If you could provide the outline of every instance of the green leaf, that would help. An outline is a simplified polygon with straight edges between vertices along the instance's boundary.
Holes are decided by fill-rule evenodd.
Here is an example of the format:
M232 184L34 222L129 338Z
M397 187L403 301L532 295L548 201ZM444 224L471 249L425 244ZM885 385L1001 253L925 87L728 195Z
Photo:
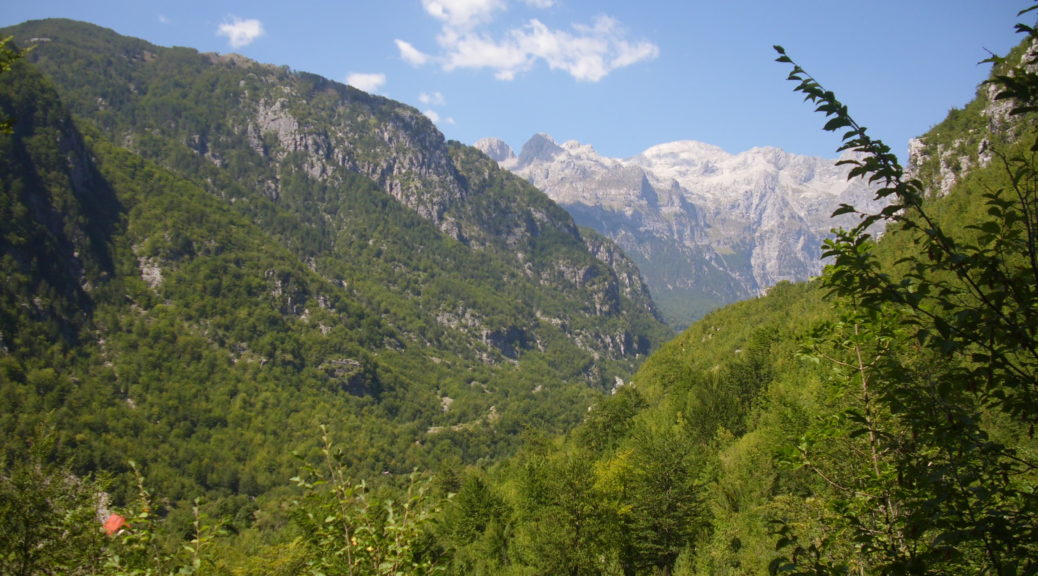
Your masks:
M852 122L848 119L841 116L837 116L826 123L823 128L826 131L834 131L840 128L852 126Z

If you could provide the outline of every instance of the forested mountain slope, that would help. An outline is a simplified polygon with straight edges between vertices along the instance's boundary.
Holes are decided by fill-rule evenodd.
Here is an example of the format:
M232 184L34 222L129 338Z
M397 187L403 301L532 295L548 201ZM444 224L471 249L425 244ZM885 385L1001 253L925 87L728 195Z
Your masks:
M863 154L851 172L871 178L889 208L841 208L858 222L825 245L832 262L821 279L802 284L779 283L765 296L714 311L649 357L630 385L598 404L567 438L529 446L518 456L464 485L455 507L476 520L475 498L500 502L482 532L463 541L464 574L523 568L533 573L611 574L1023 574L1038 571L1038 442L1034 435L1038 402L1038 191L1035 30L1025 27L1029 39L994 67L992 82L979 87L976 99L917 140L908 174L888 149L857 124L837 98L781 52L796 87L827 117L822 123L843 135L847 150ZM881 241L872 235L876 221L888 224ZM503 538L497 525L508 525L510 538Z
M134 460L154 490L173 502L207 494L249 524L259 497L286 486L300 467L292 452L314 455L324 426L345 449L343 466L360 477L435 469L447 463L491 461L513 451L526 428L561 432L574 424L592 400L628 376L651 349L668 337L636 270L610 241L577 227L562 208L473 149L446 141L425 117L412 108L311 75L184 48L162 48L81 22L52 20L27 23L1 32L31 51L2 79L0 110L16 119L13 133L2 138L0 334L0 434L6 461L24 461L28 442L44 434L55 438L54 457L70 458L73 472L111 474L116 503L133 493L128 464Z
M650 356L630 381L594 404L570 432L556 435L547 424L587 399L587 366L622 364L637 339L610 339L587 318L601 316L633 334L660 326L637 315L637 276L576 274L558 258L589 257L564 221L546 217L558 209L531 192L516 225L473 226L479 215L503 209L499 193L528 190L466 147L446 148L455 177L432 177L418 157L387 171L361 160L341 174L342 197L318 186L288 187L291 161L264 181L250 168L230 179L230 153L212 144L234 136L248 142L248 122L201 142L172 115L143 133L128 131L92 93L67 105L94 121L71 120L59 94L28 66L2 88L4 112L19 115L15 136L4 141L5 210L19 225L4 229L4 266L16 271L4 285L2 392L6 469L0 477L0 513L11 530L0 533L0 561L58 572L162 573L277 574L1032 574L1038 571L1038 349L1038 117L1037 31L1025 26L1028 39L995 68L976 100L922 137L907 175L889 149L859 125L848 109L780 49L780 64L857 157L852 173L872 180L887 208L842 207L854 223L824 246L833 264L811 283L778 283L766 295L712 312ZM508 326L503 317L438 307L434 317L398 313L433 306L460 284L499 289L464 293L490 309L532 311L537 324L496 337L477 328ZM130 527L106 536L98 530L98 491L107 479L84 472L122 467L128 456L144 462L136 499L124 483L112 483L113 508L130 516ZM561 285L583 286L592 296L553 304L539 291L533 307L509 285L561 291ZM340 217L376 240L341 244L350 226L325 237L319 223ZM431 282L400 280L417 254L446 254L423 269ZM290 212L314 230L313 238L278 220L289 201L323 210ZM515 455L498 461L485 456L511 449L518 413L531 422ZM283 482L289 444L303 447L294 489ZM272 155L288 141L273 130L246 154ZM149 482L161 498L209 497L194 508L152 504ZM379 254L363 263L331 257L346 246ZM415 462L438 470L431 481L399 474ZM371 203L389 220L348 220ZM622 263L604 242L592 262ZM601 342L597 362L581 363L591 342ZM180 163L203 168L201 180L181 175ZM554 353L546 333L575 346ZM555 362L569 362L570 376L547 372ZM310 241L330 249L301 260ZM140 103L140 83L118 98ZM881 241L870 233L879 222L887 224ZM433 200L411 192L442 190ZM521 273L503 265L521 258ZM318 160L298 171L326 169Z

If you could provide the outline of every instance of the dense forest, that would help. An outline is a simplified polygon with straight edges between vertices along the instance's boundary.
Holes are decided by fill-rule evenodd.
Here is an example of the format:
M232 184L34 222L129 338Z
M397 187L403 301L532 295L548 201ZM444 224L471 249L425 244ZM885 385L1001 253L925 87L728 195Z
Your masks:
M192 106L169 91L124 90L122 79L101 95L72 83L101 81L60 67L54 52L6 47L0 105L12 122L2 145L4 287L0 295L0 430L2 434L0 568L11 574L1038 574L1038 148L1038 30L1020 25L1025 39L1009 56L991 58L992 74L973 100L922 137L908 169L782 47L775 48L792 84L842 138L853 177L872 180L887 206L874 214L843 206L861 222L826 241L826 272L810 283L777 285L765 296L716 310L645 357L667 335L638 291L598 288L626 275L606 258L585 260L589 244L608 252L606 241L571 229L556 207L500 172L481 154L455 143L444 148L464 185L428 200L388 194L356 170L342 172L328 189L315 185L303 149L283 153L275 175L255 159L285 146L272 129L244 147L226 143L249 131L203 131L232 115L161 111ZM247 86L251 78L203 73L197 81ZM124 63L155 49L122 45ZM352 127L387 121L378 107ZM528 258L518 274L509 263L517 250ZM277 181L276 195L244 189ZM205 55L177 53L187 63L201 67ZM538 234L519 235L507 214ZM880 239L870 231L881 220L887 229Z

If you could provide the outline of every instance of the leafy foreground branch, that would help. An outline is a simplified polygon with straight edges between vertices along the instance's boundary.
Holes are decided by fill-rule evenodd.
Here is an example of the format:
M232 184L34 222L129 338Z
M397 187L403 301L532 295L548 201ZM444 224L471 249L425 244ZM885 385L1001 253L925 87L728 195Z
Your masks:
M327 575L420 575L445 572L445 566L439 562L438 551L426 532L436 511L428 495L429 486L414 473L400 503L389 497L379 497L363 482L355 483L346 476L342 452L335 449L327 430L322 426L323 466L306 466L304 475L293 479L307 493L301 506L297 507L297 520L302 528L309 553L304 561L308 573Z
M862 221L851 230L835 230L823 253L831 261L822 279L840 320L817 333L806 354L833 366L833 385L842 387L843 411L839 417L817 422L798 448L798 464L824 478L833 488L829 504L843 525L830 529L831 538L804 539L790 522L777 522L779 556L769 566L774 574L1032 574L1038 571L1038 465L1033 448L1038 399L1038 165L1033 145L1038 88L1033 57L1015 64L995 58L1002 70L989 81L998 89L996 99L1010 101L1023 129L1015 137L991 144L1005 175L983 194L985 209L982 219L957 228L933 211L923 182L908 177L889 147L851 117L846 106L777 46L778 61L793 67L788 77L826 119L825 130L843 133L841 150L855 153L839 163L853 166L849 174L879 185L877 196L890 202L882 211L867 213L845 204L835 214L858 213ZM911 240L900 261L884 262L869 231L873 223L886 222L888 234ZM868 466L842 467L838 460L864 456ZM1033 42L1035 29L1021 26Z
M52 434L39 433L28 460L0 467L0 516L8 527L0 532L0 574L22 576L42 574L132 576L211 574L306 574L330 576L413 575L443 573L447 565L431 534L433 520L443 502L429 497L429 482L413 474L406 489L396 492L370 489L364 482L355 483L346 475L341 452L334 448L327 430L322 427L322 464L307 464L295 481L302 490L301 497L290 504L298 537L292 541L280 541L268 546L253 545L254 558L222 558L233 535L224 529L226 521L204 513L201 499L195 499L187 526L170 532L170 515L146 488L144 477L131 461L137 487L136 499L124 507L110 510L107 495L108 481L103 478L77 478L68 467L53 464Z

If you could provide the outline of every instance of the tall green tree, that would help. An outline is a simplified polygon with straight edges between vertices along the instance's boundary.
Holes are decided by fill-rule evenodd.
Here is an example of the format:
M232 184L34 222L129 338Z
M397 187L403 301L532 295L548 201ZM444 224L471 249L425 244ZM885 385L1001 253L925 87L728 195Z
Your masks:
M535 568L535 573L577 576L597 574L620 574L619 555L619 526L615 509L607 505L597 485L592 460L587 453L562 449L550 453L530 454L523 464L518 481L519 500L513 557L516 564Z
M379 494L362 482L354 482L347 475L342 451L334 447L327 429L322 427L322 464L315 466L307 466L303 475L296 477L296 482L307 491L296 515L308 552L305 562L307 573L317 575L342 575L346 576L411 574L420 575L440 573L446 569L444 563L426 537L440 503L427 494L427 482L422 481L414 474L409 485L399 499Z
M19 60L24 55L24 51L14 48L11 44L12 37L0 39L0 74L4 74L10 70L15 62ZM13 129L14 118L4 114L0 116L0 134L12 133Z
M693 547L697 532L703 528L705 514L702 509L701 476L701 457L697 458L696 447L682 433L682 427L678 424L657 430L647 429L638 430L633 437L628 472L623 480L627 494L627 502L621 517L623 536L623 562L628 573L671 574L680 553L687 548Z

